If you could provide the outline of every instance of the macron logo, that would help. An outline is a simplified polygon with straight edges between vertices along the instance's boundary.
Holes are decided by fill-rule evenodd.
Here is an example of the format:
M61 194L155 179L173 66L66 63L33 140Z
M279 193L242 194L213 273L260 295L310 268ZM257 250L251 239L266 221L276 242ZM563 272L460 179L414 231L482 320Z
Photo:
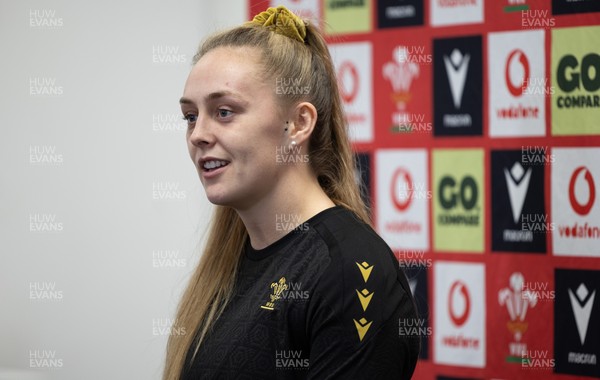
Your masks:
M592 309L594 302L596 290L594 290L591 295L585 285L581 282L574 295L571 289L568 289L569 296L575 319L581 343L583 346L586 336Z
M530 167L526 172L519 162L515 162L510 171L510 173L505 167L504 172L507 185L514 223L518 223L521 214L528 188L532 172Z
M443 57L454 104L455 108L460 108L464 89L470 56L469 54L463 55L458 49L454 49L451 54L450 57L446 56Z

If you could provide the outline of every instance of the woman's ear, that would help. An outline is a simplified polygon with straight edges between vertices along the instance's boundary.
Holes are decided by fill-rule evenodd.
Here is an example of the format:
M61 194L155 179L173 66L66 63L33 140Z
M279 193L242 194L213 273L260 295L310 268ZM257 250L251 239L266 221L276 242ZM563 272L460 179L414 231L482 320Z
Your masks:
M308 142L316 124L317 118L317 111L313 104L308 102L298 103L293 111L293 114L288 127L289 139L296 142L296 144L301 145L304 143Z

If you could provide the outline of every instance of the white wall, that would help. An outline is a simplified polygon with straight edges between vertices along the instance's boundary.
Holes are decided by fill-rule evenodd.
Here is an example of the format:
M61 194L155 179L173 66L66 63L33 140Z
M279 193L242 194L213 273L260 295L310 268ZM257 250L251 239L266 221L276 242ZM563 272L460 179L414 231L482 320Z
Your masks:
M0 379L160 379L168 328L182 289L199 256L197 248L211 210L187 153L178 103L195 49L203 36L216 29L241 23L247 18L246 0L199 1L119 0L91 1L44 0L12 1L0 0L0 295ZM155 255L172 255L167 260L153 261Z

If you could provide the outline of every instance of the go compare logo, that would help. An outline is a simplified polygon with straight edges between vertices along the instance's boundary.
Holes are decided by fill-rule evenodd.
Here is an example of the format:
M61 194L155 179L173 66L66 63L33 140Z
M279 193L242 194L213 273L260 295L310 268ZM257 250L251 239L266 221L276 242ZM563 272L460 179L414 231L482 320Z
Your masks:
M600 117L600 57L597 47L600 36L600 25L591 27L561 28L552 30L552 69L553 83L557 86L552 101L552 134L560 135L600 134L600 125L597 121Z
M470 211L477 205L478 195L478 188L473 176L466 175L461 181L459 187L455 179L451 176L445 176L441 179L439 187L439 200L442 207L447 210L451 210L461 204L465 211ZM456 224L475 225L479 224L479 213L470 214L458 213L456 214L441 214L439 217L440 224Z
M483 186L483 168L484 154L482 149L440 149L432 152L434 194L433 210L434 214L434 249L444 251L483 252L484 191Z
M568 54L561 58L558 64L556 75L557 83L560 89L569 94L577 90L585 90L589 94L557 96L557 108L575 108L600 107L600 95L590 95L589 93L597 92L600 88L600 56L596 53L590 53L583 56L580 63L576 55Z

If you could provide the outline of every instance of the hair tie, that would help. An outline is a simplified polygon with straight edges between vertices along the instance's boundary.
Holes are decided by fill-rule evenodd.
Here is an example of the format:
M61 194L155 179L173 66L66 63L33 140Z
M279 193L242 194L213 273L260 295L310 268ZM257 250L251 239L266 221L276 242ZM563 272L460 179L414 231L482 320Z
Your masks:
M269 28L276 33L294 39L303 43L305 42L306 32L306 24L302 19L283 6L278 6L277 8L271 7L255 16L249 23L258 25Z

